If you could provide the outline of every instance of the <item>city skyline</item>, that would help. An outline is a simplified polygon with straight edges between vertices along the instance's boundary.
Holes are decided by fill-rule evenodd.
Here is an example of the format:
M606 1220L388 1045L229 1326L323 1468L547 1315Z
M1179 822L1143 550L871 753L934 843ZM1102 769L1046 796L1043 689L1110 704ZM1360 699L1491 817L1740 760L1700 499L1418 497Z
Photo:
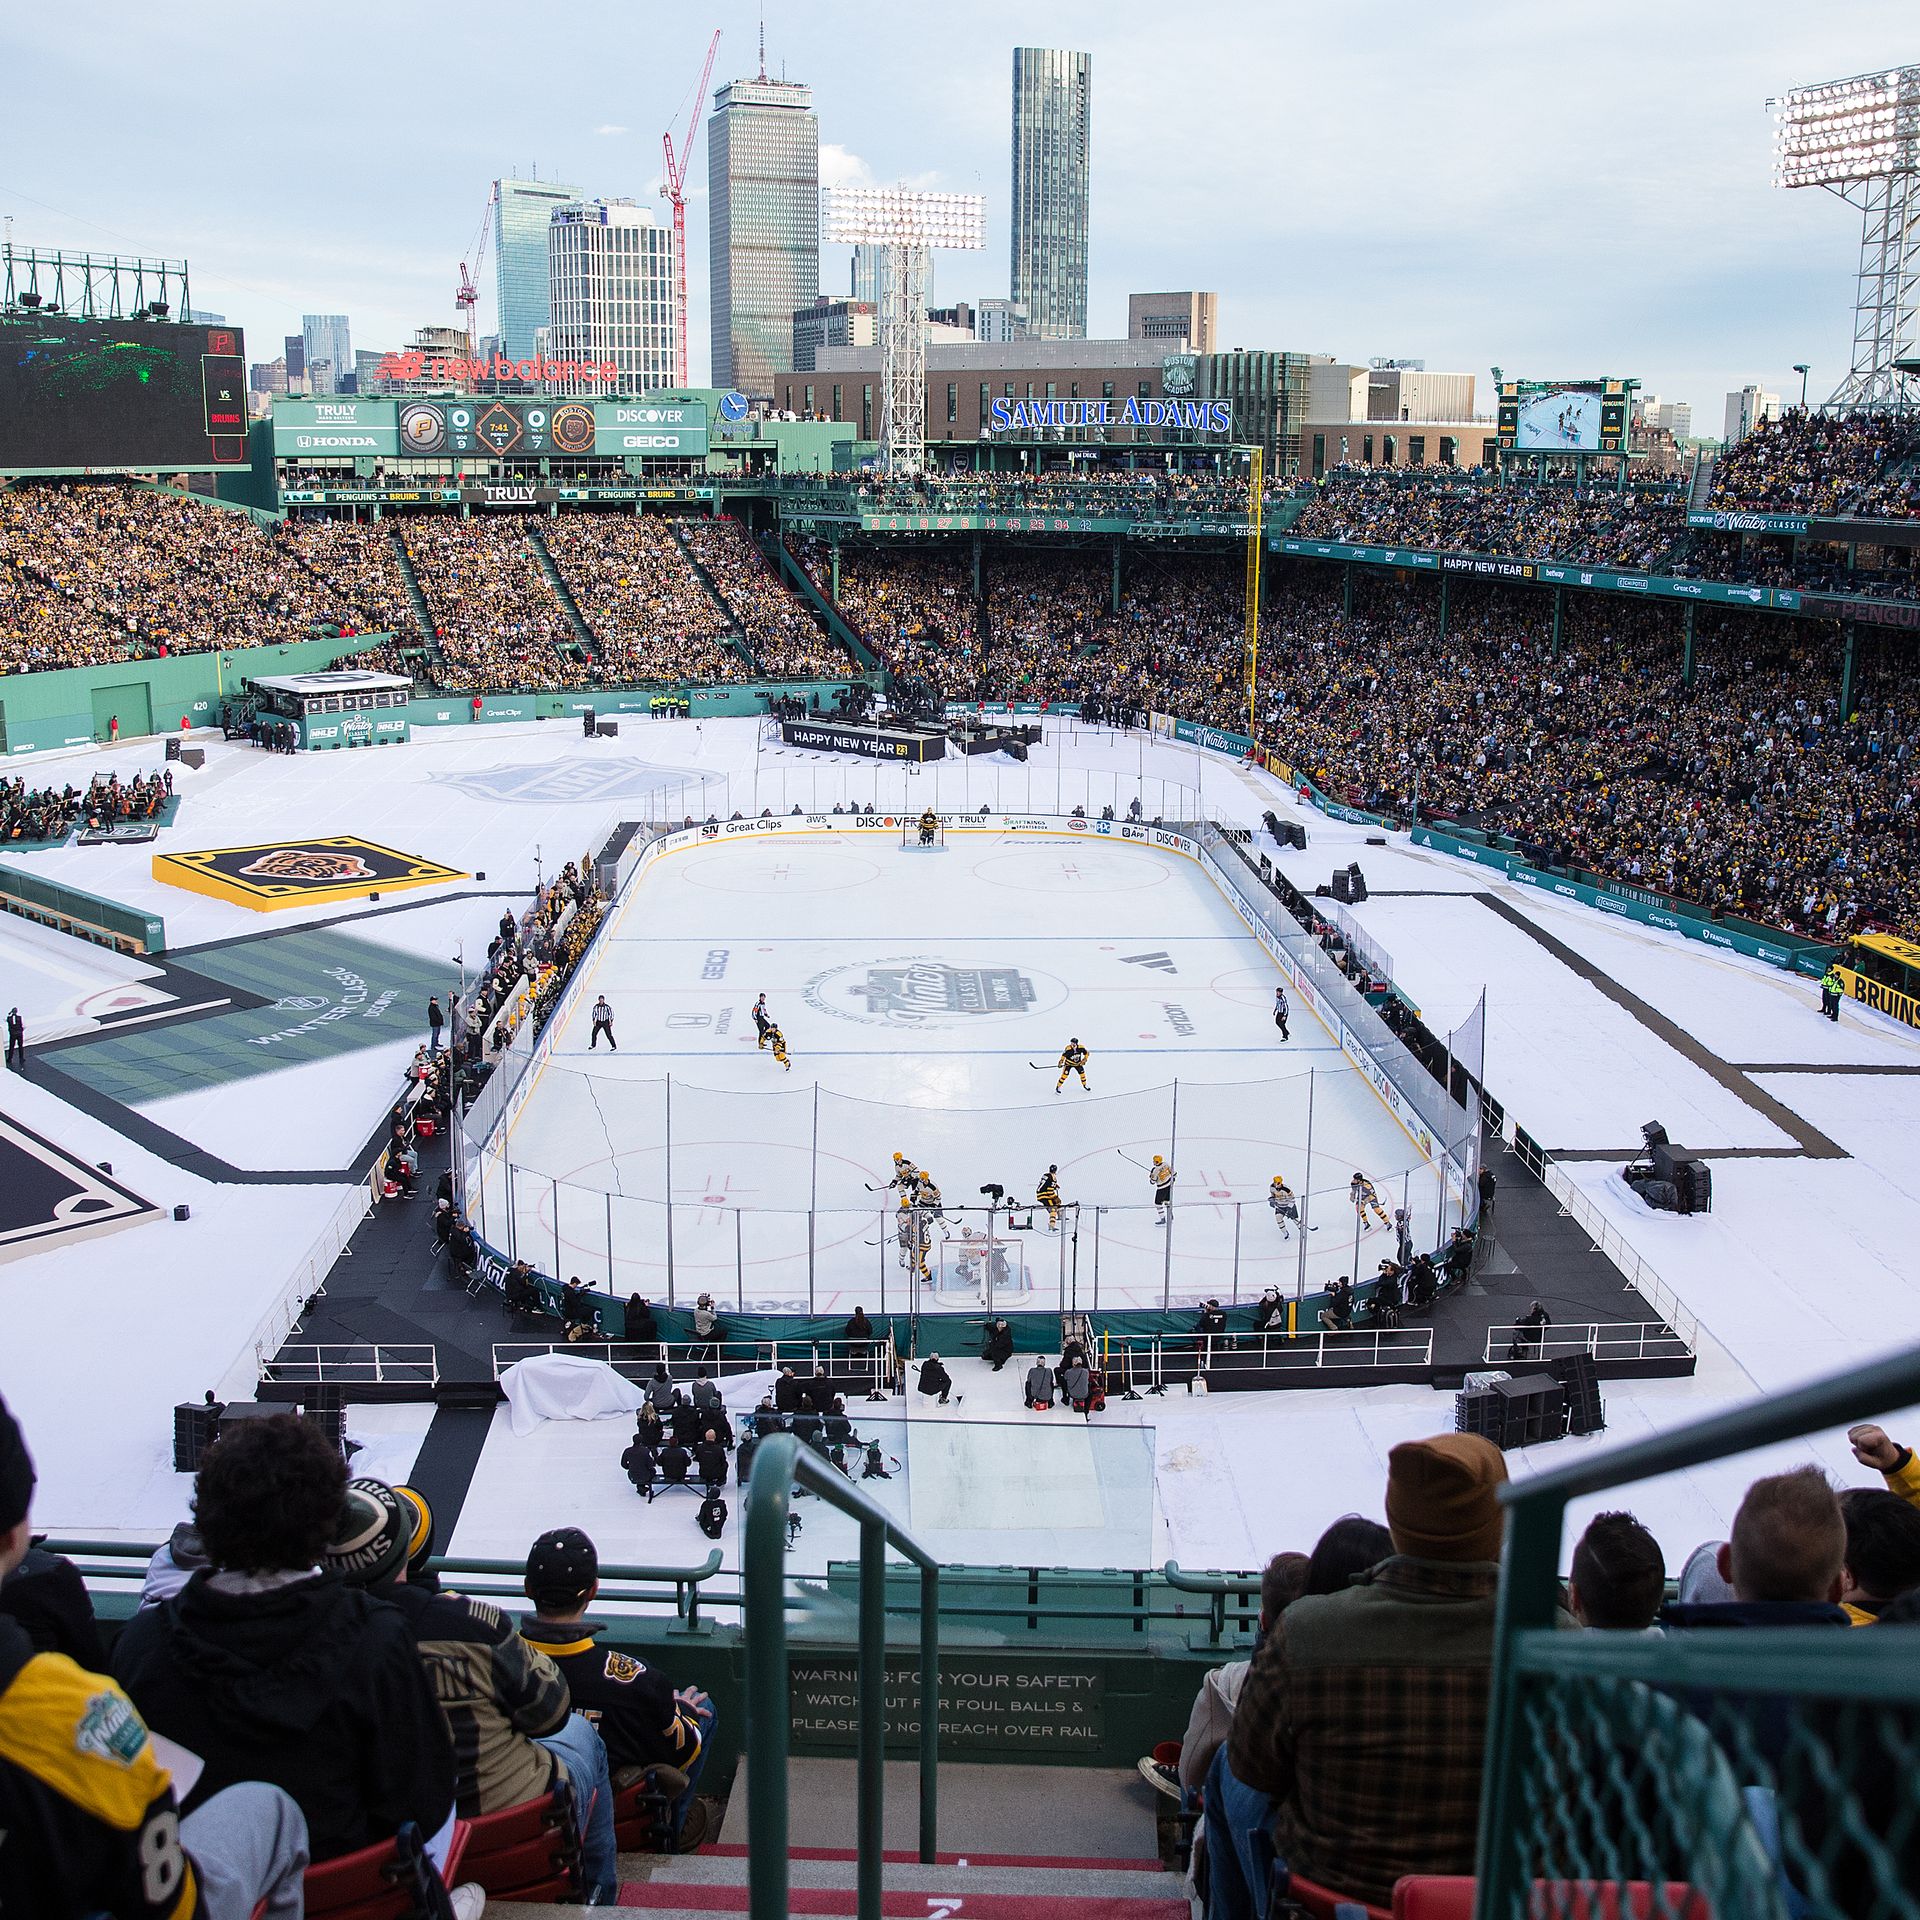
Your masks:
M1838 0L1815 16L1774 2L1677 11L1637 0L1530 11L1503 0L1433 19L1409 0L1370 4L1335 21L1295 4L1186 20L1170 45L1162 11L1138 5L979 6L903 24L840 0L768 15L768 70L811 85L821 124L821 180L895 180L988 196L988 249L942 295L975 301L1003 296L998 255L1009 241L1007 75L1013 47L1038 42L1087 50L1099 65L1101 100L1093 152L1089 334L1120 337L1128 292L1163 286L1219 289L1223 345L1424 358L1430 366L1536 375L1628 374L1712 424L1724 394L1750 383L1797 396L1793 362L1812 361L1816 394L1840 377L1848 355L1857 224L1829 195L1772 190L1769 94L1913 55L1890 5ZM320 91L295 21L264 15L241 48L211 0L182 0L163 20L116 2L110 30L77 38L46 17L9 17L0 44L20 80L0 194L16 243L188 257L195 305L228 314L263 361L308 312L346 313L357 342L398 348L423 324L455 324L454 286L492 181L531 170L589 196L653 198L661 128L684 120L707 34L724 28L714 86L756 69L757 10L726 0L698 18L647 20L642 78L626 58L642 41L629 12L587 5L567 86L527 91L507 123L458 112L452 94L400 121L382 89ZM160 150L212 81L232 104L224 137L269 157L246 166L126 165L139 142ZM709 292L697 235L708 214L704 168L689 177L691 374L700 381ZM65 105L81 98L117 135L100 154L70 140ZM484 0L466 18L473 38L508 45L519 15ZM1562 139L1542 138L1528 101L1549 75ZM1239 73L1273 76L1250 113L1231 91ZM481 332L498 332L491 261L481 289ZM825 252L820 285L846 286L845 252ZM1418 81L1381 85L1382 52Z

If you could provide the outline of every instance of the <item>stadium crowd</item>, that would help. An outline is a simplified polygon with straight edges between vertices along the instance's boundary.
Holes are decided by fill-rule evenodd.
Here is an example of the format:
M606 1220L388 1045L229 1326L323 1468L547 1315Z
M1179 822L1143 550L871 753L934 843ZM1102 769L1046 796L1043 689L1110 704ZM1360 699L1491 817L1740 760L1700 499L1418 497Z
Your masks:
M400 531L404 549L431 613L446 684L479 694L552 689L581 684L585 674L564 650L575 644L563 610L530 544L526 519L518 515L467 519L433 513L409 518Z
M138 1609L106 1656L85 1585L71 1563L34 1546L28 1520L35 1475L23 1435L2 1402L0 1409L0 1795L10 1817L0 1861L0 1902L19 1915L111 1914L131 1920L293 1920L302 1910L305 1869L415 1832L437 1867L447 1861L457 1822L548 1800L573 1821L585 1903L612 1906L618 1897L617 1802L645 1791L668 1809L656 1842L689 1851L705 1838L711 1814L695 1795L716 1713L704 1693L673 1684L638 1654L599 1648L588 1612L600 1588L595 1543L576 1527L542 1533L524 1560L525 1617L444 1589L432 1569L434 1514L419 1491L348 1475L339 1445L294 1412L235 1425L207 1450L195 1480L192 1516L152 1558ZM473 1920L486 1906L481 1887L452 1889L452 1920ZM199 1771L176 1781L172 1770L191 1758Z
M1684 491L1667 486L1577 488L1570 484L1502 485L1475 475L1455 475L1447 471L1340 467L1332 471L1291 530L1300 537L1362 544L1560 559L1575 563L1661 572L1687 531Z
M1498 1492L1508 1478L1504 1456L1480 1435L1456 1433L1394 1446L1387 1461L1384 1522L1352 1513L1332 1523L1310 1550L1277 1553L1262 1574L1257 1639L1252 1656L1206 1673L1176 1757L1141 1759L1140 1773L1200 1822L1194 1889L1208 1920L1259 1920L1280 1867L1347 1898L1390 1906L1401 1875L1471 1875L1475 1870L1504 1518ZM1574 1545L1567 1578L1553 1596L1558 1626L1571 1632L1669 1636L1794 1627L1881 1629L1920 1623L1920 1465L1878 1426L1856 1426L1849 1435L1857 1462L1880 1480L1837 1490L1815 1466L1760 1477L1748 1487L1725 1540L1704 1542L1687 1556L1669 1597L1669 1571L1658 1540L1630 1511L1597 1514ZM1797 1711L1786 1701L1753 1704L1734 1697L1719 1736L1733 1747L1740 1776L1764 1790L1811 1848L1845 1794L1853 1795L1853 1823L1825 1860L1833 1912L1859 1912L1876 1867L1912 1865L1896 1788L1863 1761L1815 1786L1785 1761ZM1618 1836L1628 1878L1686 1879L1686 1853L1660 1854L1673 1832L1658 1820ZM1650 1812L1623 1749L1624 1772L1590 1782L1592 1819Z
M239 513L166 491L120 483L64 483L0 488L0 669L69 667L164 654L307 638L332 619L336 597L298 558L281 536Z
M1715 462L1708 504L1716 509L1814 515L1863 510L1860 497L1872 492L1882 502L1897 502L1902 496L1897 489L1882 496L1875 491L1893 464L1920 455L1920 430L1909 418L1871 411L1836 416L1793 408L1772 420L1761 421ZM1885 516L1890 509L1883 503L1872 510Z
M729 517L690 519L677 524L686 548L707 575L745 638L759 675L801 679L845 677L854 665L842 648L830 638L810 607L776 576L744 527Z
M1683 608L1596 596L1568 597L1562 656L1554 659L1549 599L1523 590L1455 582L1443 638L1435 584L1359 580L1349 615L1327 571L1305 565L1273 581L1263 609L1259 716L1265 744L1341 801L1407 818L1417 796L1422 813L1509 836L1549 862L1580 867L1820 938L1871 924L1920 933L1920 693L1897 641L1863 640L1850 714L1839 712L1840 639L1832 627L1696 607L1693 685L1684 684ZM891 620L942 575L937 555L850 547L842 551L842 608L897 675L934 678L949 700L1105 701L1176 712L1226 728L1245 729L1240 568L1218 559L1136 561L1114 613L1108 563L1083 554L1018 551L990 555L979 633L953 649L919 648Z
M737 681L747 677L746 663L728 638L733 624L695 571L669 523L660 517L599 513L563 515L544 524L541 536L598 644L600 677L610 682L681 681Z

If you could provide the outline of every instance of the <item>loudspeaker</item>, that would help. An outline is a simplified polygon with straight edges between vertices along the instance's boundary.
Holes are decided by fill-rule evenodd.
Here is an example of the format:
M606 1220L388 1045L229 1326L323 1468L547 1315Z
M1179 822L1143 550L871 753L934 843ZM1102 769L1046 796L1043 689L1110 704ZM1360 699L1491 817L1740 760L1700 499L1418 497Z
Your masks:
M197 1472L203 1455L213 1442L217 1427L217 1411L201 1403L181 1403L174 1408L173 1465L176 1472Z
M164 746L164 757L166 761L175 762L179 760L181 751L181 743L178 737L170 735L166 738Z
M1307 832L1303 824L1293 822L1285 824L1284 838L1287 843L1300 850L1305 850L1308 844Z
M1368 896L1366 883L1358 863L1350 863L1347 872L1349 891L1348 897L1352 903L1364 902Z
M1682 1168L1676 1170L1676 1180L1681 1212L1686 1213L1702 1213L1712 1211L1712 1178L1710 1166L1705 1161L1695 1158L1685 1162Z
M345 1451L344 1408L337 1406L316 1406L309 1404L300 1409L302 1422L318 1430L333 1449L344 1457Z
M619 721L611 720L597 720L595 729L598 736L603 737L617 737L619 729Z
M1500 1443L1504 1450L1562 1438L1567 1430L1566 1390L1550 1373L1538 1372L1520 1375L1493 1388L1495 1396L1506 1403L1506 1431Z
M1331 896L1335 901L1344 904L1351 904L1353 900L1351 872L1347 869L1337 869L1332 875L1330 884Z
M1562 1384L1566 1400L1567 1430L1575 1436L1603 1431L1606 1424L1595 1364L1591 1356L1583 1353L1549 1361L1547 1370Z
M176 1222L186 1222L190 1217L190 1210L187 1204L182 1203L175 1206L173 1210L173 1217Z

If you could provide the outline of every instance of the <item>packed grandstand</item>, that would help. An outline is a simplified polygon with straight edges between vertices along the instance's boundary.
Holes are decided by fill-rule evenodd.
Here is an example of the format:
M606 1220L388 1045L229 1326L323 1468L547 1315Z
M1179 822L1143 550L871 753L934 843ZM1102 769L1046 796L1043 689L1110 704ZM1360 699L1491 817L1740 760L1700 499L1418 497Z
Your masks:
M1839 598L1920 607L1913 548L1873 542L1872 520L1907 518L1920 502L1920 435L1902 417L1789 413L1755 431L1690 483L1520 482L1479 471L1343 468L1268 499L1268 514L1304 544L1486 556L1798 590L1828 610L1820 617L1596 591L1553 596L1519 580L1447 579L1302 557L1268 559L1253 719L1262 743L1333 798L1399 820L1451 821L1509 838L1534 855L1804 934L1920 930L1920 852L1915 845L1915 684L1899 624L1858 624L1850 652ZM16 484L0 492L0 663L17 672L337 634L356 663L404 670L425 690L467 693L847 679L873 671L957 702L1107 703L1233 729L1247 724L1241 560L1207 518L1247 504L1220 474L1088 474L937 475L903 489L865 481L851 498L959 513L1052 506L1149 522L1192 515L1193 538L1096 542L946 538L780 532L725 497L714 515L592 511L340 518L309 508L272 523L181 493L113 481ZM1688 523L1695 492L1713 517L1796 514L1821 523L1800 535Z

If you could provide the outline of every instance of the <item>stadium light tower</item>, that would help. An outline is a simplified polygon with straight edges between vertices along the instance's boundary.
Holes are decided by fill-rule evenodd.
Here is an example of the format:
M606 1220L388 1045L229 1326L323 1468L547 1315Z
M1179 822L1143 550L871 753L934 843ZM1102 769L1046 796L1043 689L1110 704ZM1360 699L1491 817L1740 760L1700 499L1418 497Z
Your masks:
M925 452L926 287L932 250L978 251L984 247L984 202L982 196L927 192L900 186L831 188L825 192L827 236L832 241L879 247L883 290L880 334L883 398L880 465L889 475L913 475L923 469Z
M1776 114L1774 181L1779 188L1823 187L1862 212L1862 238L1855 311L1855 337L1850 369L1827 403L1831 406L1911 406L1909 379L1896 365L1920 346L1920 64L1795 89L1769 104Z

